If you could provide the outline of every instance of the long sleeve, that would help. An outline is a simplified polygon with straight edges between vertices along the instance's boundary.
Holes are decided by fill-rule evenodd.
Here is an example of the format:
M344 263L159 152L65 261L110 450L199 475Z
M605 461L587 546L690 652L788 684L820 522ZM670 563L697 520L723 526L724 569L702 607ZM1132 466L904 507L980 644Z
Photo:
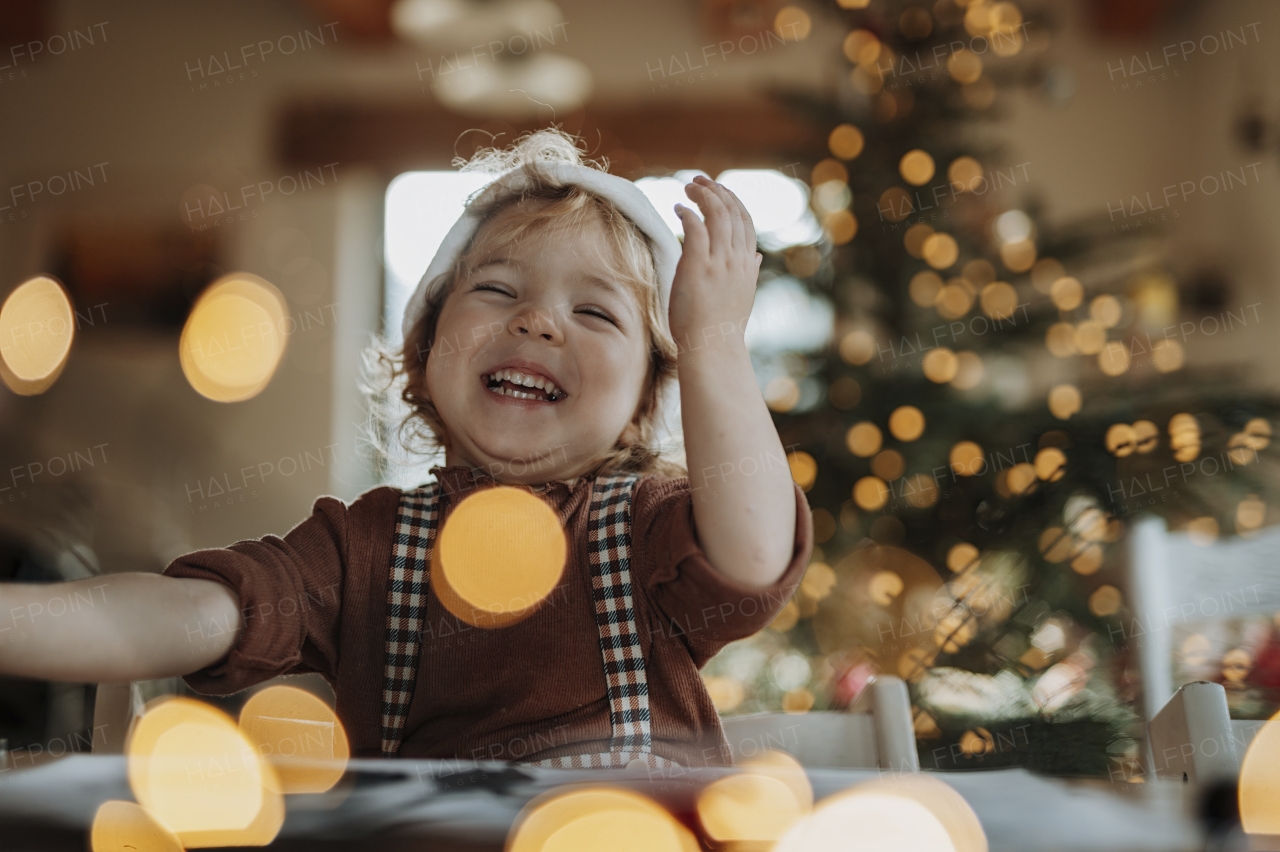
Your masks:
M661 623L654 630L681 638L699 668L728 642L747 637L764 628L788 601L801 580L811 554L813 542L812 521L804 493L796 486L796 520L791 562L777 581L767 586L754 586L740 582L721 573L710 563L697 538L693 512L693 496L686 479L645 478L634 495L632 540L639 581L661 615Z
M332 681L337 671L341 603L344 579L348 569L349 508L340 500L328 496L316 499L311 516L281 537L269 535L261 539L240 541L225 548L196 551L176 559L164 570L164 575L221 581L239 596L243 628L238 642L225 658L183 678L194 690L206 694L228 695L284 673L320 672ZM233 625L209 623L188 628L188 640L198 644Z

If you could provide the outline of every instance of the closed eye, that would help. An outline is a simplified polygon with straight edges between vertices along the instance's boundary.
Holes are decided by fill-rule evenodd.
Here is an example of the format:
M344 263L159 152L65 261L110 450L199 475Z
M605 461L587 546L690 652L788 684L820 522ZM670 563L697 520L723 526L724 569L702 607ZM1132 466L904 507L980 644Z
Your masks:
M578 309L577 313L583 313L598 317L607 321L618 327L618 322L610 315L601 309L593 307L586 307Z
M515 296L506 285L493 282L479 282L472 286L471 291L486 290L496 292L509 296Z

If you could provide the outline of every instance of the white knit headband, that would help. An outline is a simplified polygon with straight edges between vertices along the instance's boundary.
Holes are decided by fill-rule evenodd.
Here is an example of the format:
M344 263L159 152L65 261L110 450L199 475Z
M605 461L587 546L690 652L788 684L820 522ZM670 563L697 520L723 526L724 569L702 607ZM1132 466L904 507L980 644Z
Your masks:
M631 181L594 168L561 161L540 161L534 166L562 185L576 185L611 202L649 238L655 259L663 316L668 308L671 285L681 253L681 244L643 192ZM406 340L413 326L421 316L433 292L432 283L450 270L465 250L478 229L481 219L479 212L503 196L521 194L532 181L525 167L518 167L501 175L470 199L463 214L450 229L407 303L402 328Z

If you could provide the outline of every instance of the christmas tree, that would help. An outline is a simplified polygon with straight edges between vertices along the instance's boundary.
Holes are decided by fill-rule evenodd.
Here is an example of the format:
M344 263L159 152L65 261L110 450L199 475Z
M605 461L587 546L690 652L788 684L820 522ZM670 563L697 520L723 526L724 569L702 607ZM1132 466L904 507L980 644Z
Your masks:
M759 354L756 365L796 480L806 491L814 515L816 553L797 594L767 631L726 648L703 673L718 707L727 714L782 709L794 712L844 708L875 672L900 675L910 686L922 767L947 770L1013 765L1060 773L1104 774L1136 763L1141 726L1135 652L1122 625L1129 613L1121 544L1136 515L1152 511L1201 537L1253 533L1263 525L1270 496L1262 471L1277 401L1247 392L1230 376L1187 367L1178 283L1163 267L1153 228L1116 229L1106 217L1048 229L1025 163L1008 163L988 140L1007 91L1022 87L1060 98L1068 87L1039 59L1053 28L1009 2L942 0L930 6L891 0L842 0L836 10L846 26L839 87L826 98L786 92L784 100L829 130L828 150L784 152L806 168L812 209L824 228L821 241L768 253L762 280L789 275L834 308L837 334L822 352ZM1221 311L1215 322L1256 323L1255 306ZM1177 480L1162 493L1150 487L1173 466ZM1210 459L1225 476L1195 474Z

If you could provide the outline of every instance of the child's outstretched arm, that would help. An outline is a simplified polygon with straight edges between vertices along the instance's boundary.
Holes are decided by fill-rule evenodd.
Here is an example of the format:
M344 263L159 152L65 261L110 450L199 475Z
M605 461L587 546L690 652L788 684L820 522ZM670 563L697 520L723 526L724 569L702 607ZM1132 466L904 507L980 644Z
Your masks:
M0 674L57 681L104 683L134 681L181 675L196 671L227 655L237 639L238 627L195 647L189 640L189 629L212 620L239 626L241 615L236 594L223 584L209 580L171 577L145 573L120 573L55 584L0 583Z
M668 319L677 346L683 429L697 537L710 562L725 576L748 583L766 586L779 578L793 557L797 508L795 490L782 446L755 377L743 334L754 299L761 256L756 250L756 235L749 214L734 193L700 175L685 191L702 211L705 221L677 204L685 235L683 253L673 282Z

